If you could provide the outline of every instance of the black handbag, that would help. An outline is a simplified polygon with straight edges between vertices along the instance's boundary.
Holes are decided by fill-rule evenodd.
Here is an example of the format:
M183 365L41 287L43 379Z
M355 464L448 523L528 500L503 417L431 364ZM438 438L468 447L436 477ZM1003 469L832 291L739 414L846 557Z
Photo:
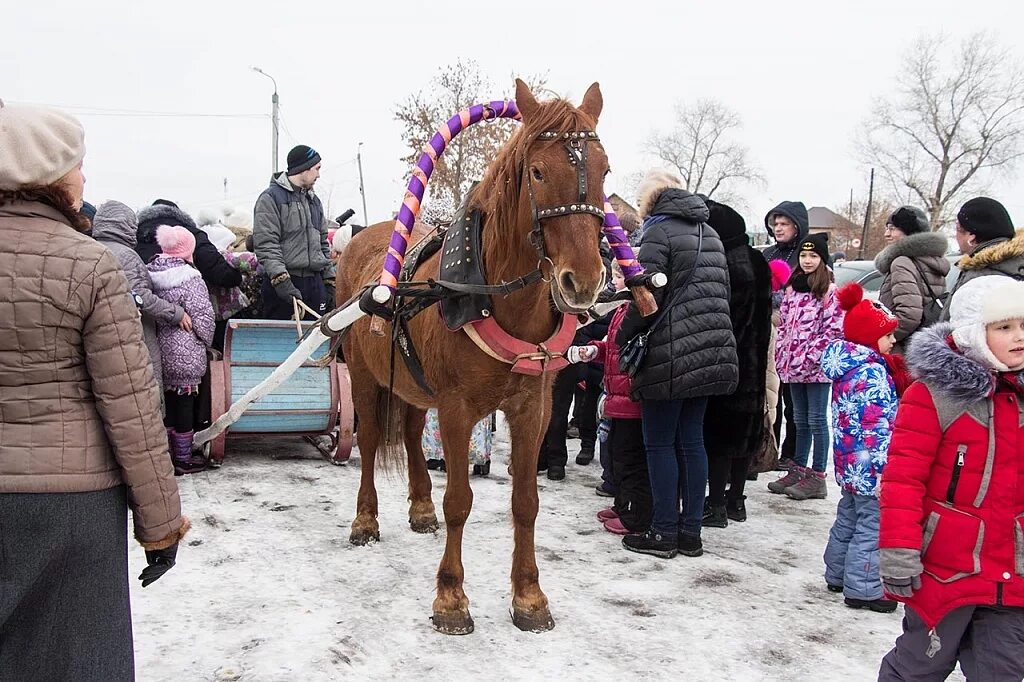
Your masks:
M929 301L923 305L921 322L919 326L919 330L925 328L941 320L943 312L948 303L950 296L949 292L945 292L940 296L936 296L919 263L913 259L911 260L921 278L923 284L927 291Z
M703 243L703 224L699 224L698 229L698 246L694 262L684 282L674 291L671 299L664 303L658 316L646 330L635 335L620 348L618 359L619 368L631 378L635 377L642 367L648 350L648 337L658 326L663 320L668 312L682 297L698 265Z

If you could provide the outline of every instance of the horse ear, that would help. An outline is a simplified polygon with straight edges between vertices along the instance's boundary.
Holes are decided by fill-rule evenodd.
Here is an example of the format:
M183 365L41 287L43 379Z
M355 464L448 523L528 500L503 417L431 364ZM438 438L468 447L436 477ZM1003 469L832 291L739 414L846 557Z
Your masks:
M603 107L603 99L598 82L594 82L588 89L585 94L579 109L583 112L591 116L596 124Z
M518 109L524 119L528 119L539 109L539 105L526 83L520 79L516 77L516 90L515 101Z

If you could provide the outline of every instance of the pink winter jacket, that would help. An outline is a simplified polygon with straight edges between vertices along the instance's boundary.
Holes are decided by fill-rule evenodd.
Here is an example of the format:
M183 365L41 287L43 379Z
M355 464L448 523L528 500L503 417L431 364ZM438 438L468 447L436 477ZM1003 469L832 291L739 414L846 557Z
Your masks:
M781 304L777 343L775 349L775 360L779 376L784 383L832 383L821 371L821 359L826 346L833 340L843 338L843 312L835 295L836 287L833 283L820 302L812 293L795 292L791 287L787 288Z

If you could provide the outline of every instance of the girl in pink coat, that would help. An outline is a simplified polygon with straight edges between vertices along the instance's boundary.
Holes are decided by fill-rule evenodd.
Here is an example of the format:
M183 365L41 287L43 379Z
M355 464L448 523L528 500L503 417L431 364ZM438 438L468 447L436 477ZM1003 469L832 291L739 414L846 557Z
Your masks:
M831 341L843 338L843 313L836 296L836 289L827 265L829 261L827 234L811 234L802 241L799 248L799 267L791 277L782 300L775 359L780 380L790 386L793 402L796 431L794 462L786 475L768 485L769 491L799 500L827 497L826 470L830 439L827 415L831 382L822 372L821 363L822 354ZM811 467L807 467L808 459L813 451Z

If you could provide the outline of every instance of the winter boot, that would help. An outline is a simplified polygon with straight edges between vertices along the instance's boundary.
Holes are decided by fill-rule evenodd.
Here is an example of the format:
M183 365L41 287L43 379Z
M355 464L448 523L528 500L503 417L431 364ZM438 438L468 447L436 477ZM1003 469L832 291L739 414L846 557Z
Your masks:
M897 607L897 601L881 598L873 600L863 600L846 597L844 600L846 606L855 609L863 609L865 608L877 613L891 613L895 611Z
M426 462L426 466L428 470L446 471L445 460L442 459L428 458Z
M789 497L796 500L817 499L823 499L827 498L827 485L825 473L806 469L803 478L784 490L785 494Z
M705 499L702 521L702 527L726 528L728 524L726 505L712 505Z
M207 462L205 458L192 452L193 431L174 434L174 447L172 453L175 475L189 474L204 471L207 467Z
M472 474L475 476L484 477L489 477L490 467L490 461L480 464L473 464Z
M605 530L613 534L623 536L632 533L627 527L625 527L620 519L617 517L605 521L603 524Z
M616 519L620 517L618 513L613 507L609 507L599 511L597 514L597 518L603 523L611 519Z
M844 590L844 584L834 584L826 582L826 586L828 591L834 593L842 593Z
M560 481L565 479L565 466L561 465L550 465L547 469L547 479L554 481Z
M745 507L745 502L746 496L740 496L735 498L729 497L726 498L726 512L728 519L738 522L744 522L748 519Z
M590 447L583 446L577 455L575 460L577 465L588 465L593 461L595 454L594 447L591 443Z
M703 553L702 541L700 536L679 532L677 542L677 548L679 553L685 556L692 557L700 557Z
M630 551L641 553L668 559L675 557L678 552L676 536L668 536L649 530L641 534L624 536L622 542L624 548Z
M808 470L803 467L797 465L793 465L785 476L775 481L768 483L768 490L773 493L778 494L784 494L787 488L794 485L804 478Z

